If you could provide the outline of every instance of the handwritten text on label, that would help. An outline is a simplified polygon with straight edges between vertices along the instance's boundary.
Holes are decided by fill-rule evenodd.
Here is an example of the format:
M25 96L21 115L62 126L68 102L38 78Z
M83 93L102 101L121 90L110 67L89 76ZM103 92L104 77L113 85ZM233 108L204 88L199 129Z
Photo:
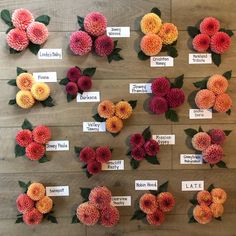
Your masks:
M174 65L174 58L169 56L156 56L154 57L150 57L150 67L173 67Z
M210 53L206 53L200 54L201 53L194 54L190 53L192 54L189 54L189 64L212 64L212 55Z
M78 103L87 102L99 102L100 100L100 92L83 92L85 93L81 94L78 93L77 97L77 101Z
M106 123L104 122L83 122L83 132L106 132Z
M152 135L152 138L158 142L160 146L161 145L175 145L175 135Z
M47 186L46 189L46 195L49 196L69 196L69 186Z
M131 196L112 196L112 201L114 205L115 206L119 206L117 207L122 206L131 206Z
M49 141L46 145L46 151L68 151L69 149L69 141L67 140L61 140L57 141Z
M111 160L106 163L103 163L102 166L102 170L124 170L124 160Z
M189 118L192 119L212 119L212 110L210 109L206 110L208 109L190 109L189 112Z
M62 59L62 49L40 49L38 53L38 59Z
M135 180L135 190L157 190L158 188L158 181L156 180Z
M152 93L151 87L151 83L131 83L129 86L129 92L132 94L133 93L137 94L135 93L142 93L140 94L145 93L143 94L148 93Z
M180 157L180 164L201 164L203 163L202 156L201 154L181 154Z
M122 37L130 37L130 27L107 27L106 32L107 30L107 35L111 37L121 38Z
M34 79L35 77L36 82L57 82L57 73L55 72L36 72L34 73L33 74Z

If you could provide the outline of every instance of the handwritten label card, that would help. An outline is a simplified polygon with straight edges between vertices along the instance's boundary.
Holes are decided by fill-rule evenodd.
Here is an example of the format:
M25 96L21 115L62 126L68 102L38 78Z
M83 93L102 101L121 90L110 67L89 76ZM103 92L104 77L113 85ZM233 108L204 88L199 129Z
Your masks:
M189 118L192 119L212 119L212 110L210 109L206 110L208 109L190 109L189 112Z
M40 49L37 55L38 55L38 59L62 59L62 49L53 49L43 48L45 49Z
M156 180L135 180L135 190L157 190L158 188L158 181Z
M150 67L173 67L174 65L174 58L169 56L153 56L155 57L150 57Z
M197 191L204 190L204 181L182 181L182 191Z
M46 145L46 151L69 151L69 141L67 140L60 140L58 141L49 141Z
M46 189L46 195L49 196L69 196L69 186L47 186Z
M118 38L126 37L130 37L130 27L107 27L106 31L108 36Z
M77 101L78 103L89 102L99 102L100 100L100 92L98 91L96 92L83 92L83 94L79 94L79 92L77 96Z
M102 166L102 170L124 170L124 160L111 160L106 163L103 163Z
M57 73L55 72L36 72L34 73L33 74L34 79L35 77L36 82L57 82Z
M104 122L83 122L83 132L106 132L106 123Z
M180 157L180 164L202 164L203 162L202 155L200 154L181 154Z
M195 53L197 54L190 53L189 56L189 64L212 64L212 55L209 53Z
M151 83L130 83L129 86L129 92L132 94L139 94L152 93L151 87Z
M125 206L131 206L131 196L112 196L112 201L114 206L120 207Z
M175 145L175 135L152 135L152 138L158 142L160 146L161 145Z

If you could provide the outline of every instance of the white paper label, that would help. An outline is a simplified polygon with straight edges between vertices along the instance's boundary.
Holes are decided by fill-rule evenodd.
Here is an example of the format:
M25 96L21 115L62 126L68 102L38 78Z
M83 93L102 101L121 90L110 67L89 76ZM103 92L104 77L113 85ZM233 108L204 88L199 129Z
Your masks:
M204 190L204 181L182 181L182 191L197 191Z
M158 181L156 180L135 180L135 190L157 190L158 188Z
M112 199L113 205L118 207L121 206L119 207L124 206L131 206L131 196L112 196Z
M78 103L89 102L99 102L100 100L100 92L83 92L83 94L79 94L79 92L77 96L77 101Z
M45 49L40 49L38 53L38 59L62 59L62 49L49 49L45 48L47 49L43 48Z
M180 157L180 164L202 164L203 162L202 155L200 154L181 154Z
M143 94L148 93L152 93L151 87L151 83L130 83L129 88L129 92L132 94L136 94L138 93Z
M83 132L106 132L106 123L104 122L83 122Z
M69 141L67 140L59 140L57 141L49 141L46 145L46 151L69 151Z
M190 109L189 112L189 118L192 119L212 119L212 109Z
M106 163L103 163L102 166L102 170L124 170L124 160L111 160Z
M174 65L174 58L169 56L153 56L155 57L150 57L150 67L173 67Z
M108 36L117 38L126 37L130 37L130 27L107 27L106 31Z
M197 54L190 53L189 56L189 64L212 64L212 55L209 53L195 53Z
M175 145L175 135L152 135L152 138L158 142L160 146L161 145Z
M33 77L34 77L36 82L57 82L57 73L55 72L35 72L34 74L33 72Z
M46 195L49 196L69 196L69 186L47 186L46 189Z

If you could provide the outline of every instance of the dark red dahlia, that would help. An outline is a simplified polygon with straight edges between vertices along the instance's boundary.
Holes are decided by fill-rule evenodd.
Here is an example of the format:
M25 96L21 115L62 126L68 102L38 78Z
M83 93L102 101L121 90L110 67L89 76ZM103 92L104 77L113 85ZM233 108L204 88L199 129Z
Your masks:
M78 81L77 84L79 89L83 91L85 91L85 92L90 90L92 86L92 81L90 77L88 76L81 76Z
M95 160L95 152L93 148L86 146L88 147L84 147L80 152L80 153L79 157L81 161L87 163L91 161Z
M154 113L160 115L158 114L162 114L164 113L168 110L168 106L167 101L164 97L156 96L154 96L154 98L153 96L149 102L149 107L150 111Z
M169 107L174 108L178 107L184 103L185 99L185 95L182 89L176 88L172 88L169 92L166 97Z
M82 75L81 70L77 67L73 67L69 69L67 73L67 77L71 82L75 82L76 83L81 75Z
M170 88L170 84L169 80L165 77L160 77L155 79L152 81L151 90L152 88L152 93L154 93L156 95L160 96L164 96L169 92Z
M96 174L100 172L101 172L102 165L101 164L101 163L94 160L95 161L90 161L87 166L87 170L90 174L94 175L92 174Z
M101 35L103 36L99 36L95 41L95 50L96 54L102 57L103 57L107 56L111 54L114 48L114 43L112 39L112 38L106 35Z
M131 152L131 154L132 158L138 161L140 161L144 159L145 157L145 152L143 148L141 147L135 147Z
M96 160L101 163L107 163L111 158L112 154L110 148L106 146L101 146L97 148L96 151Z
M144 149L147 155L152 156L156 156L157 152L158 153L160 148L159 147L158 141L157 143L155 140L151 139L147 141L144 145Z
M68 84L67 82L66 88L66 92L69 94L74 96L77 95L78 91L78 87L76 83L74 82L69 82Z
M133 148L138 146L142 146L145 142L144 138L141 133L138 133L131 135L130 140L130 144Z

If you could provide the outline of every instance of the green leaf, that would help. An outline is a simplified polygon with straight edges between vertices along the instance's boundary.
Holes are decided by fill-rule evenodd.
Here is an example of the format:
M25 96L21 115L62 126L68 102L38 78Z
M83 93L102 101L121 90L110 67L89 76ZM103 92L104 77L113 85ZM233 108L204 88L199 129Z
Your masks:
M12 99L10 100L9 100L8 104L11 105L15 105L16 103L16 99Z
M105 122L106 120L106 118L104 118L100 117L98 113L93 116L91 117L93 117L95 121L100 122Z
M71 224L73 224L80 223L79 218L78 220L76 213L72 218Z
M215 65L218 66L221 64L221 54L219 54L212 52L212 60Z
M149 163L157 165L160 165L160 162L158 160L156 156L146 156L145 158Z
M140 163L138 163L140 162L136 160L132 158L131 157L130 164L132 168L133 169L137 169L138 168Z
M151 57L147 55L142 51L141 50L138 54L138 57L139 59L144 61L149 59Z
M13 27L13 25L10 12L8 11L10 10L5 9L1 11L1 17L2 19L8 26Z
M168 119L174 122L178 122L179 120L178 116L175 110L169 109L165 114L166 119Z
M201 126L199 126L198 132L204 132Z
M77 16L77 21L79 25L81 28L82 30L84 27L84 18L79 16Z
M192 215L189 219L188 223L197 223L197 222Z
M21 127L23 129L28 129L32 131L33 131L33 125L26 119L25 119Z
M67 94L67 101L68 103L75 99L76 97L76 95Z
M228 135L233 131L231 130L223 130L226 136L230 136Z
M118 43L118 40L114 40L114 48L116 48Z
M160 18L161 16L161 12L158 8L154 7L153 9L152 7L151 13L153 13L159 16Z
M120 132L116 133L109 133L114 137L118 136Z
M149 140L150 138L151 140L152 134L151 136L150 126L148 126L142 133L143 138L144 136L145 141Z
M14 49L9 47L9 50L10 54L18 54L22 52L20 51L18 51Z
M83 148L81 147L75 146L74 149L75 153L79 155L81 151Z
M40 163L44 163L49 161L49 160L46 156L45 154L44 156L37 161Z
M168 190L168 181L166 181L166 182L159 186L158 189L158 193L167 192Z
M149 192L153 195L157 196L158 195L158 191L154 190L149 190Z
M132 216L131 220L140 220L146 217L146 213L144 213L144 212L140 210L136 210L133 216Z
M212 184L208 187L207 191L210 192L216 187Z
M22 223L24 223L23 218L24 217L18 217L15 222L15 224Z
M31 41L28 46L30 51L34 54L37 55L37 54L40 49L40 45L36 44L33 44Z
M87 68L83 70L83 75L92 77L95 73L96 71L96 67L90 67L92 68Z
M199 204L198 203L197 199L193 199L189 200L190 203L195 206L195 205Z
M231 109L229 109L226 113L227 115L231 115Z
M173 88L182 88L183 84L184 74L183 74L179 76L175 78L175 79L174 83L171 84Z
M127 156L131 156L131 150L129 150L126 154Z
M15 147L15 157L22 156L26 155L25 154L25 147L21 147L20 145L16 144Z
M50 96L44 101L39 102L45 107L51 107L55 106L54 102L51 96Z
M89 199L89 195L91 191L91 189L89 188L80 188L81 191L81 195L84 200L84 201L88 201Z
M222 217L218 217L214 219L217 219L215 220L222 221Z
M47 215L47 220L51 222L51 223L55 223L58 224L58 222L55 216L54 216L50 214Z
M223 32L227 34L231 37L234 35L233 31L228 29L221 28L219 31Z
M16 81L16 79L12 79L7 82L7 83L12 86L17 86Z
M111 60L118 61L123 60L123 56L122 58L121 55L118 53L122 50L119 48L115 48L115 46L111 54L110 53L107 57L108 62L110 63L113 61Z
M197 135L198 131L194 129L190 128L184 130L186 134L187 135L191 137L193 137L196 133Z
M223 161L221 161L215 164L220 168L229 168L225 165L227 164Z
M65 79L60 80L59 84L62 85L68 85L66 84L70 81L69 80L68 78L63 78Z
M191 38L193 38L200 33L200 31L197 27L193 26L188 26L187 29L188 33Z
M42 15L38 17L35 19L35 21L40 22L47 26L50 22L50 17L47 15Z
M136 109L135 108L137 104L137 100L131 100L127 102L131 105L132 109Z
M25 183L22 181L18 181L19 186L22 188L23 193L26 193L28 189L29 185L30 187L31 181L27 182L29 183Z
M230 80L232 76L232 70L226 72L222 75L228 80Z
M211 170L214 166L214 164L210 164L210 165ZM206 161L206 163L207 163L207 162Z
M13 25L12 27L10 27L6 30L6 34L10 32L10 30L14 29Z
M89 173L87 169L86 170L86 174L87 178L91 178L93 175Z
M27 70L23 69L24 68L17 67L16 72L17 72L17 76L21 74L22 73L27 73Z
M167 54L172 57L175 58L178 56L178 52L176 48L173 46L168 45L166 48L167 48Z
M196 88L205 89L207 88L207 85L208 79L204 79L200 81L198 81L193 83Z

